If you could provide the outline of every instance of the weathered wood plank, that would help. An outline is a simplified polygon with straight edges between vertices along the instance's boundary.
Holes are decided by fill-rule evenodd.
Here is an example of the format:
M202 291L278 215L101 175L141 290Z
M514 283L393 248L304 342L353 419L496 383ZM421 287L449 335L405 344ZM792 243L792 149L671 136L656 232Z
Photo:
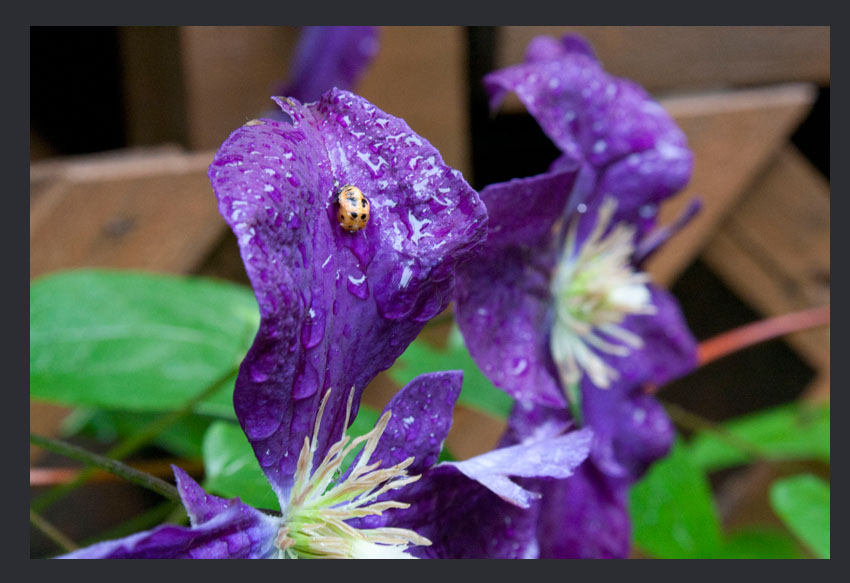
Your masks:
M278 107L269 99L277 82L285 80L298 34L298 27L245 26L192 26L180 28L180 56L185 88L188 146L194 150L216 149L230 133L249 120L258 116L263 112Z
M608 71L618 76L630 78L652 91L677 91L799 81L828 85L830 80L830 28L825 26L771 27L580 27L545 26L541 27L500 27L496 62L500 68L521 62L528 42L535 36L543 34L559 37L568 31L584 35L592 44L598 56Z
M698 216L649 261L648 268L656 282L667 285L695 258L738 198L783 145L809 109L814 99L814 88L803 83L775 87L734 91L665 99L660 102L671 113L685 133L695 158L693 177L686 191L663 205L660 215L661 223L669 222L681 213L693 196L700 196L704 205Z
M830 300L830 217L829 186L819 172L791 146L787 146L771 163L709 241L702 257L734 292L760 312L768 316L778 315L815 306L828 305ZM826 327L789 335L788 341L812 366L821 371L829 371L829 331Z
M215 197L205 174L213 153L184 154L167 149L159 152L86 157L32 164L31 169L32 194L30 220L30 254L31 278L60 269L90 266L134 268L179 273L189 271L201 261L226 228L218 213Z

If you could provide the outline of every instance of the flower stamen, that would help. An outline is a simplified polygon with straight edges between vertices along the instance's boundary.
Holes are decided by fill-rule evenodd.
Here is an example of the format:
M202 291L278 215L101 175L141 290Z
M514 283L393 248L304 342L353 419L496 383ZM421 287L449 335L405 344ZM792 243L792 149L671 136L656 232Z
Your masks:
M625 223L610 224L618 203L612 198L606 198L600 206L594 227L578 249L577 244L578 219L572 220L566 237L564 253L552 279L550 290L554 300L556 316L551 335L550 347L564 387L577 384L585 373L599 388L606 388L620 376L617 370L604 361L599 353L623 357L643 347L642 338L620 325L627 315L651 315L657 313L648 288L649 275L635 269L632 262L635 228Z
M345 558L372 557L415 558L405 552L411 546L432 544L429 540L410 530L397 528L358 529L344 521L379 514L386 510L408 508L409 504L392 500L374 501L384 494L419 480L419 475L409 476L405 470L414 462L413 456L393 466L379 469L381 461L370 462L391 417L390 410L384 413L370 432L352 439L344 433L350 417L354 392L352 387L348 400L342 437L330 446L323 460L314 468L314 460L323 413L330 395L330 390L325 394L317 413L312 439L306 437L299 455L293 488L276 544L283 558ZM345 479L332 484L344 461L360 444L364 444L360 457Z

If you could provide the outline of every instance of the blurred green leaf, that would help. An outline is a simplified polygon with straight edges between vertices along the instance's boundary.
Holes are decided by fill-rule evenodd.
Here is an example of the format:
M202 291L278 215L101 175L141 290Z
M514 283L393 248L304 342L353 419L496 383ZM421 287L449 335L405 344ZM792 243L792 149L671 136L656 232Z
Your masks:
M405 385L421 374L432 372L450 370L462 370L464 374L463 387L458 402L470 407L489 413L503 419L507 417L513 405L513 399L508 395L494 386L480 371L467 350L457 326L453 326L448 338L447 346L443 349L433 347L420 338L411 343L388 372L392 379L401 385Z
M739 559L786 559L805 558L798 545L786 532L764 528L747 528L735 532L728 536L719 550L712 558Z
M206 477L204 485L209 492L229 498L239 496L243 502L256 507L274 510L281 510L277 498L259 465L250 444L238 424L225 421L217 421L210 426L203 440L203 456ZM364 434L372 430L379 416L379 412L362 404L357 416L346 434L352 437ZM342 474L348 468L362 445L346 457L341 468Z
M689 460L686 447L677 440L669 456L653 465L641 481L631 488L630 510L635 545L647 553L660 558L701 558L715 556L721 549L721 532L710 488L704 473Z
M240 426L236 423L224 421L217 421L210 426L203 441L203 457L205 468L205 478L204 487L208 492L228 498L239 496L245 503L258 508L280 510L278 499L262 471L250 445Z
M731 435L756 446L765 457L772 459L813 459L830 463L830 404L814 406L806 403L792 403L753 414L727 422L723 426ZM705 471L712 471L746 463L751 460L750 454L720 437L709 433L700 433L689 444L690 459Z
M251 289L217 280L125 271L79 270L50 275L32 282L30 296L30 389L32 398L56 403L138 411L158 411L176 409L238 365L248 350L259 324L258 308ZM197 412L234 418L232 404L233 379L226 386L198 406Z
M161 413L134 412L98 409L78 408L63 421L63 434L68 435L79 433L93 437L103 442L109 442L136 434L163 414ZM187 415L162 430L151 443L177 456L189 459L200 459L202 455L202 444L205 433L215 419L207 416Z
M803 474L775 481L770 490L770 501L773 509L791 531L819 558L830 558L830 487L828 483L811 474Z

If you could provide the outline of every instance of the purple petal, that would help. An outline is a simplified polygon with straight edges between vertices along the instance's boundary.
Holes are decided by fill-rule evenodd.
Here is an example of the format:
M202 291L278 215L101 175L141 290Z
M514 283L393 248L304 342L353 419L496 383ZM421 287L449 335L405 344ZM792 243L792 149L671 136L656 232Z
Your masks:
M458 268L456 299L456 318L471 355L490 381L518 399L533 399L544 404L563 405L565 400L558 384L549 352L548 339L539 332L548 329L552 316L549 304L549 273L555 260L554 249L546 248L551 242L551 231L571 199L583 194L575 189L582 182L575 168L489 186L480 194L487 207L490 227L484 248L477 259Z
M367 26L308 26L302 28L292 65L289 83L278 89L277 93L304 102L317 101L324 92L335 87L344 90L353 90L359 79L371 63L379 49L379 27Z
M507 476L522 477L542 477L565 478L571 475L574 469L587 458L593 434L589 429L583 429L542 441L524 443L497 449L461 462L448 462L444 464L455 467L468 477L484 485L506 501L525 508L529 507L532 500L539 496L510 480Z
M514 91L544 131L563 152L573 156L576 161L588 160L600 168L630 154L657 148L684 147L686 143L684 135L663 108L635 83L609 75L594 58L583 51L566 51L548 60L537 60L499 70L487 75L484 80L485 87L491 94L491 104L495 105L505 91ZM537 50L535 58L541 56Z
M70 559L114 559L129 558L134 559L155 558L159 559L174 558L196 559L249 558L269 558L277 552L274 542L279 528L278 520L264 514L236 500L227 501L228 505L204 521L196 524L197 514L193 519L193 527L163 525L149 531L139 533L123 538L99 543L59 557ZM190 492L189 497L194 498L197 492ZM198 486L192 482L191 490ZM207 506L207 510L212 510L212 506Z
M537 553L536 531L537 513L534 501L539 495L520 486L508 477L569 476L588 455L592 434L586 429L542 441L495 450L462 462L442 463L425 472L420 480L394 493L392 499L410 504L410 508L385 511L382 516L369 517L362 524L370 527L387 526L411 529L433 542L430 547L416 547L411 554L425 558L535 558Z
M371 457L372 462L381 460L380 467L391 467L413 456L415 461L406 469L409 475L421 474L436 463L451 426L453 410L462 387L463 371L447 371L422 374L414 379L399 391L384 408L384 412L391 411L391 416L384 433Z
M411 504L409 508L386 511L380 523L376 522L372 525L412 529L432 542L432 546L411 548L410 553L420 558L537 558L536 530L537 526L536 508L525 509L507 502L488 489L468 478L454 467L442 464L426 472L420 480L404 488L394 499Z
M696 341L690 332L675 299L669 292L651 285L652 302L658 309L658 314L629 316L622 326L642 338L645 346L625 357L605 356L606 361L617 369L621 377L605 389L600 389L587 379L582 380L582 410L585 424L594 429L596 440L592 456L601 469L612 476L630 475L635 480L652 461L666 454L671 446L674 432L672 424L661 406L644 392L647 385L665 383L692 370L696 364Z
M534 488L542 494L540 504L537 535L540 549L540 558L628 558L630 549L630 524L628 512L628 482L611 478L598 471L592 464L586 463L576 469L575 475L565 480L535 480Z
M238 498L230 500L218 497L207 493L195 480L179 467L172 465L172 469L175 475L176 485L182 501L193 526L206 522L235 504L241 504Z
M566 402L558 383L556 369L550 354L548 334L554 316L549 296L549 266L541 263L552 260L552 254L545 255L514 247L504 249L497 264L486 257L470 263L458 272L456 318L471 356L488 379L516 399L528 399L552 406L563 406Z
M596 59L595 53L589 43L580 36L572 34L567 34L559 40L548 36L538 36L531 40L526 50L524 59L526 63L551 60L563 57L570 53L577 52L591 58Z
M209 172L222 215L234 231L260 307L261 327L237 378L233 406L264 471L281 497L287 497L298 452L306 435L310 434L319 402L328 388L334 388L324 414L317 456L324 456L330 441L341 435L349 389L355 388L354 416L362 389L380 371L389 367L429 319L445 308L452 294L456 266L470 257L484 238L487 214L478 197L458 172L445 165L436 149L410 129L403 120L389 116L365 100L345 91L328 91L318 103L304 106L294 100L277 100L293 123L265 120L248 124L234 132L217 153ZM370 200L371 214L366 228L356 233L345 232L337 223L335 201L338 189L347 184L357 185Z
M544 131L564 154L549 170L555 171L565 165L572 167L577 163L588 163L598 171L596 197L615 196L619 204L617 219L637 223L641 234L651 227L656 216L658 203L682 189L687 183L692 172L693 158L683 133L666 111L635 83L609 75L594 57L589 45L580 37L566 36L559 42L547 37L537 37L529 45L525 63L493 72L485 77L484 84L491 97L491 106L495 107L508 91L514 91Z
M571 198L584 196L578 179L579 167L574 164L570 168L565 165L556 172L547 173L527 178L519 178L485 187L480 194L488 213L488 231L487 240L482 251L484 255L491 254L506 246L519 246L538 247L546 245L553 225L562 218L564 210Z
M520 481L523 487L540 495L533 507L539 515L537 536L541 558L591 558L624 557L628 555L630 538L627 498L629 479L610 477L599 470L592 459L577 467L573 475L566 479L525 479ZM564 408L556 409L518 402L510 416L507 430L500 444L511 444L537 440L572 424L569 412ZM592 446L598 448L599 440L595 439Z

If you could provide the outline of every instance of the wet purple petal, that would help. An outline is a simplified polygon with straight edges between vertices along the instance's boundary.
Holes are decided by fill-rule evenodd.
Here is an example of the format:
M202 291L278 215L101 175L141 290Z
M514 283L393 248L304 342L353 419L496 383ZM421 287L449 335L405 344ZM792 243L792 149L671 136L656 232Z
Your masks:
M454 467L471 479L481 483L506 501L525 508L529 507L532 500L540 496L523 488L518 484L510 480L508 476L519 477L542 477L565 478L571 475L574 469L582 463L588 455L593 434L589 429L582 429L542 441L534 441L497 449L461 462L447 462L443 464Z
M595 197L615 196L619 204L616 220L628 220L638 225L638 234L643 234L654 225L658 204L686 186L692 172L693 158L683 133L668 113L637 84L608 74L596 59L589 45L580 37L568 35L559 41L549 37L537 37L529 45L524 63L496 71L484 77L484 85L491 97L491 107L496 107L508 91L514 91L546 133L564 154L549 170L554 171L566 166L573 167L577 163L587 163L596 170Z
M540 558L627 558L630 552L631 532L628 511L628 482L610 477L602 473L592 464L586 463L576 469L575 475L565 480L535 480L533 488L541 493L537 535L540 551Z
M421 479L394 493L392 499L410 504L410 508L385 511L383 515L366 518L361 524L371 527L386 526L412 529L433 542L430 547L418 547L411 553L422 558L535 558L537 553L536 531L537 511L534 502L540 495L519 485L523 477L553 476L562 478L570 475L587 457L592 435L588 429L546 439L495 450L461 462L444 462L423 473Z
M410 508L386 511L380 522L375 525L412 529L432 542L432 546L412 548L411 554L420 558L536 558L537 552L536 530L537 526L537 509L525 509L507 502L487 488L467 477L452 466L441 464L426 472L420 480L404 488L394 499L411 504Z
M244 263L260 306L261 326L254 343L239 372L234 399L236 412L262 467L281 498L287 496L299 448L312 426L320 399L329 387L333 389L323 420L317 455L321 457L342 428L349 389L355 387L354 416L362 389L380 371L389 367L429 319L444 309L451 298L456 266L470 257L481 242L486 228L486 212L477 195L456 171L445 165L436 149L410 129L404 121L384 113L365 100L345 91L329 91L317 103L304 106L293 100L278 100L292 124L264 120L249 123L233 133L218 151L209 172L221 212L237 236ZM337 222L335 202L337 190L348 183L359 187L372 203L367 228L355 233L345 232Z
M521 479L522 487L541 495L532 507L538 516L537 538L539 542L540 558L607 558L628 556L630 543L630 527L627 506L629 480L623 477L613 477L600 470L592 458L578 466L572 476L565 479ZM564 408L549 408L518 402L509 419L508 428L501 441L502 446L541 439L572 424L569 412ZM591 447L595 449L599 447L599 439L594 439ZM629 439L627 426L622 433L624 438ZM608 390L595 389L602 394Z
M551 252L547 254L517 247L503 249L498 258L486 255L468 264L458 271L458 283L456 293L456 319L471 355L488 379L517 399L532 399L551 406L564 405L566 401L558 383L556 369L550 354L548 335L544 332L549 329L554 316L549 296L549 272L555 255Z
M564 210L571 198L583 196L578 179L579 167L575 164L570 167L566 165L557 171L526 178L519 178L485 187L480 194L481 198L488 210L489 224L487 239L482 251L483 256L494 255L505 246L545 247L551 237L551 229L563 216Z
M420 474L436 463L451 426L453 409L461 390L463 371L447 371L422 374L414 379L399 391L384 408L384 412L391 411L391 416L384 433L371 457L372 462L381 460L380 467L391 467L413 456L415 461L406 469L409 475Z
M563 57L571 53L580 53L595 60L596 58L594 51L587 41L578 35L568 35L563 36L560 40L547 36L539 36L532 39L526 49L525 58L526 63L552 60Z
M181 470L174 467L178 488L192 523L191 527L167 525L119 539L99 543L59 557L71 559L172 558L200 559L245 558L269 558L277 552L274 541L280 526L278 520L242 503L237 499L227 500L206 494L194 480Z
M514 91L544 131L563 152L579 162L587 160L597 167L603 167L630 154L653 149L682 148L686 143L684 135L663 108L659 105L636 83L607 74L595 58L580 50L569 50L560 55L551 50L546 51L534 49L531 61L496 71L485 77L484 84L491 97L491 106L496 107L507 91Z

